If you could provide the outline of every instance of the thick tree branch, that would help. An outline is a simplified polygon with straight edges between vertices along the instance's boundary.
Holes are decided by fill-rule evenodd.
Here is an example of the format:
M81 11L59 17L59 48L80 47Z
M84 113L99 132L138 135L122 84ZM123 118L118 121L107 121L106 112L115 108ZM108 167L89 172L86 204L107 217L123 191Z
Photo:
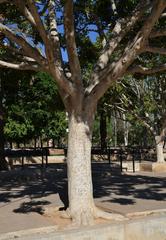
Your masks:
M37 49L33 47L22 37L17 34L17 35L10 29L4 25L0 23L0 32L3 32L6 36L8 38L13 42L14 42L20 46L28 56L31 56L33 58L44 68L46 67L46 59L41 55Z
M64 11L64 17L65 35L67 47L67 49L69 60L69 64L72 76L72 78L76 84L80 85L80 87L82 86L81 75L81 70L77 52L76 44L75 39L74 21L73 6L73 1L71 0L69 0L65 2Z
M35 59L37 63L41 66L42 69L50 74L56 79L59 86L60 89L61 87L61 92L64 91L66 92L65 97L69 94L73 93L73 89L72 85L65 77L61 68L60 67L55 65L54 59L48 57L49 63L47 61L39 52L36 48L31 46L21 35L22 34L17 33L17 35L10 29L6 26L2 24L0 24L0 32L4 33L7 38L11 41L15 43L20 46L25 53L25 55L29 56L34 59ZM53 53L51 46L52 45L48 45L50 49L49 49L52 55ZM10 65L12 66L18 69L20 67L18 66ZM27 70L29 67L30 66L26 66Z
M163 65L151 68L149 68L141 66L134 66L128 69L129 70L125 73L129 74L133 74L138 73L147 75L149 74L153 74L166 71L166 64L163 64Z
M166 55L166 49L165 48L161 48L155 47L146 46L144 49L144 51L154 53L158 53L164 55Z
M4 61L0 60L0 67L6 68L10 68L18 70L30 70L35 71L39 71L43 70L38 66L40 65L36 65L31 63L31 64L27 62L15 63L11 63Z
M52 44L50 43L52 43L49 39L45 28L43 24L41 19L34 2L33 0L27 0L28 6L33 17L36 23L37 29L45 45L46 53L46 54L48 61L52 67L55 65L55 61L52 49Z
M120 42L128 32L142 16L149 6L149 1L142 0L137 6L136 8L131 15L131 17L128 17L124 19L120 19L116 24L111 34L112 37L110 41L106 46L103 51L98 60L93 73L92 72L91 81L93 82L98 81L98 74L101 70L105 68L108 63L109 60L111 55L116 48Z
M150 35L149 38L154 38L159 37L166 36L166 29L161 29L163 30L153 30Z
M61 66L59 66L57 59L54 58L53 43L49 37L43 24L37 9L34 1L32 0L27 0L27 2L31 16L34 20L35 21L30 23L35 26L39 33L44 43L46 51L47 61L43 56L41 60L41 58L40 53L22 38L19 36L14 36L13 33L11 35L11 30L8 29L6 36L13 41L20 45L28 56L30 56L36 60L42 67L43 65L43 70L49 73L56 79L58 84L61 89L61 92L65 90L66 93L69 94L73 91L72 85L70 83L65 77L62 70ZM26 6L22 4L21 7L26 7ZM30 22L30 20L28 16L27 19ZM44 67L43 64L43 59L44 61ZM25 10L24 8L24 13L26 10L26 9Z
M104 69L102 77L100 77L99 82L98 84L93 86L93 89L90 94L92 99L97 101L105 92L110 86L112 83L123 77L127 69L132 63L135 59L142 51L145 46L145 45L155 23L158 19L165 8L166 6L166 1L162 0L155 0L153 6L152 10L149 16L145 22L142 28L137 34L132 43L129 43L120 59L115 63L108 65L106 69ZM102 70L101 73L102 75Z
M48 10L49 22L49 26L50 38L52 39L53 45L53 49L56 61L60 67L61 65L62 67L62 60L60 48L60 42L59 35L57 30L57 26L55 10L55 1L53 0L48 0Z

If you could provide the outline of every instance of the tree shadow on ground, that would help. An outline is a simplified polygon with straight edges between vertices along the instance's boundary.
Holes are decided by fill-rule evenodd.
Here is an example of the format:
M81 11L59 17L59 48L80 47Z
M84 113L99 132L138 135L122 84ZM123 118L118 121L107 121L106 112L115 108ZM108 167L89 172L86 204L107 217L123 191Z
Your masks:
M31 201L21 203L20 207L14 210L14 212L19 213L37 212L41 214L43 213L43 206L49 205L51 202L47 201L41 199L52 194L58 194L60 199L66 209L68 205L67 184L67 180L66 167L63 163L58 165L54 165L47 168L43 169L38 166L25 168L24 169L18 168L9 172L1 173L0 178L0 209L4 205L17 200L18 199L22 199L27 198L31 200Z
M21 203L20 207L17 209L12 210L16 213L22 213L26 214L24 213L36 212L40 214L43 214L44 212L43 206L48 205L51 203L48 201L39 201L31 200L33 201L25 202Z
M10 171L12 172L1 173L0 178L0 201L1 205L18 199L29 198L31 201L26 201L20 204L19 208L12 210L17 213L22 213L37 212L41 214L43 213L43 206L51 205L49 200L42 199L42 197L46 197L52 194L58 194L65 208L68 206L67 181L66 164L51 164L48 168L42 169L38 166L25 168L26 169L17 169ZM111 170L109 164L100 163L92 164L93 181L94 189L94 198L99 199L104 197L108 197L106 201L115 202L121 205L131 205L135 204L136 200L139 199L162 201L166 200L166 178L163 176L150 176L137 174L131 175L116 173L111 174Z
M98 177L95 177L95 172L93 176L94 188L94 197L97 198L101 198L104 196L109 196L110 194L110 202L114 202L118 203L122 205L133 204L135 203L135 199L140 199L149 200L162 201L166 200L166 178L163 174L163 176L149 176L144 173L144 175L138 173L133 175L131 173L130 175L126 174L118 174L120 173L110 175L106 174L109 172L109 167L105 165L103 169L99 168ZM115 198L111 198L112 195ZM97 168L96 171L97 173Z

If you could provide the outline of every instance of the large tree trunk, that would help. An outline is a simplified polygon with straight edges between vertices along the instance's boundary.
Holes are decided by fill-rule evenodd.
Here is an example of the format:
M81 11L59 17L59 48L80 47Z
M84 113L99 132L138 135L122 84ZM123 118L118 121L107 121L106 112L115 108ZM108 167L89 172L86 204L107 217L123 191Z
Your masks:
M111 220L122 220L126 219L121 215L112 213L114 214L104 212L96 207L94 203L93 196L92 174L91 169L91 143L93 114L91 114L90 118L86 118L86 113L81 113L81 117L74 114L71 114L69 118L69 124L68 147L67 163L68 169L68 189L69 207L65 216L70 217L74 225L86 225L93 224L94 219L99 217Z
M90 123L86 122L82 119L77 117L72 114L69 119L69 124L68 147L68 155L67 159L68 169L68 187L69 207L69 211L72 218L74 222L75 222L79 225L83 224L84 225L91 223L93 221L94 213L93 190L92 184L91 167L91 134Z
M162 163L164 163L165 162L164 157L163 148L164 142L162 138L160 137L162 136L157 136L155 137L156 143L156 148L157 158L157 162Z

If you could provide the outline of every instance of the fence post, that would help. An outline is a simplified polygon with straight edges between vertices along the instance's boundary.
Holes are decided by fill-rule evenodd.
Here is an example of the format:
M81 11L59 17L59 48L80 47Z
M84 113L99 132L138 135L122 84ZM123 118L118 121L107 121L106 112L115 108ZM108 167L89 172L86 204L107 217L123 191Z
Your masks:
M45 148L46 161L46 168L48 165L48 150L49 152L48 148Z
M120 149L120 169L122 173L123 167L123 162L122 149Z
M22 154L22 159L21 160L22 164L22 168L24 168L24 154L23 149L21 150Z
M110 151L110 147L107 148L107 153L108 157L109 165L111 164L111 160Z
M132 158L133 172L135 172L135 161L134 150L132 151L133 155L132 153L133 157Z

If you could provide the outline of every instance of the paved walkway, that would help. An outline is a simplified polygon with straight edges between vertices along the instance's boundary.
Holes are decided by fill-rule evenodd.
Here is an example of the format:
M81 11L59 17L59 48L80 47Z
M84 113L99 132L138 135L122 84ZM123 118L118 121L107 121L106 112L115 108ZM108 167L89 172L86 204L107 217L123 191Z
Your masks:
M17 169L7 173L3 172L0 173L0 234L10 232L27 229L52 226L55 224L52 220L43 216L43 207L58 206L68 205L67 194L67 185L66 168L65 164L54 164L43 170L39 167L28 167L23 170ZM166 174L144 173L139 172L127 174L119 174L115 173L111 174L110 168L108 164L100 163L101 164L94 163L92 167L93 169L94 197L97 205L110 211L117 212L124 214L149 210L162 209L166 208Z

